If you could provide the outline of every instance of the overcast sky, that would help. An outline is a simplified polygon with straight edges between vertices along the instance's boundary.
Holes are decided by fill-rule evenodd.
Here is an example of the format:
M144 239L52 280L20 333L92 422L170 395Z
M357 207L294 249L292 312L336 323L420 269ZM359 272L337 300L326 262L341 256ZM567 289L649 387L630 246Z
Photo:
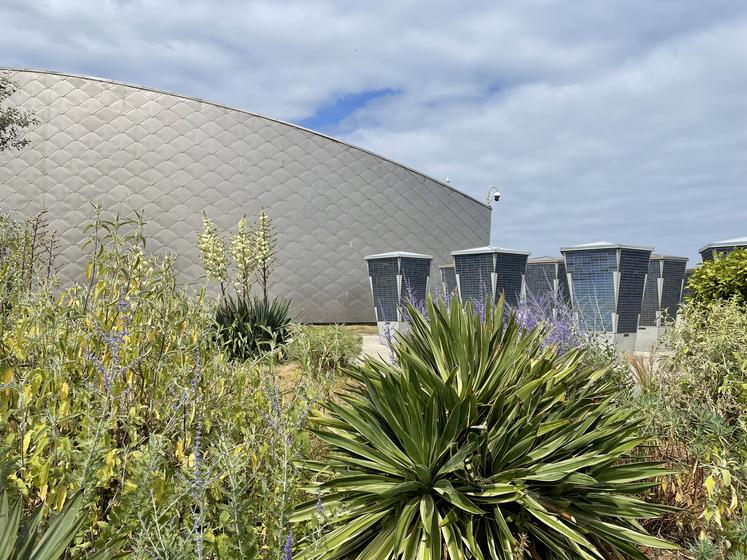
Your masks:
M504 195L493 217L493 243L532 251L533 255L556 254L561 245L604 240L651 246L660 252L685 255L698 262L697 249L709 241L747 235L747 0L606 0L426 1L384 0L352 1L160 1L0 0L0 64L94 75L197 96L306 126L354 143L413 167L483 200L489 185L498 185Z

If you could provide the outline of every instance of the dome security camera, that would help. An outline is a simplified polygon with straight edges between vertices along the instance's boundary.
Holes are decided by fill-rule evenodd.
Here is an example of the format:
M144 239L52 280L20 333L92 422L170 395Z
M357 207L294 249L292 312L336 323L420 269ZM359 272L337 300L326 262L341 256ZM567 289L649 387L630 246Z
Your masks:
M497 202L501 199L501 194L499 190L495 186L491 186L488 191L487 204L490 206L493 202Z

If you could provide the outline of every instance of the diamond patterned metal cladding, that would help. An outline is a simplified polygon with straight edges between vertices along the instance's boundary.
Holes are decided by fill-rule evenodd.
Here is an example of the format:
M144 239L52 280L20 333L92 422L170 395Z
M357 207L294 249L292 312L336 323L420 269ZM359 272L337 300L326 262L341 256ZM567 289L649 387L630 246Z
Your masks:
M144 210L150 251L178 253L177 266L183 283L200 286L204 281L195 242L203 210L224 230L234 229L243 213L252 216L264 205L277 227L279 251L273 293L292 298L299 319L314 322L373 322L373 304L363 255L386 252L395 247L434 255L434 266L449 263L452 248L485 244L489 241L490 211L486 206L436 181L386 159L319 134L263 117L186 97L103 80L43 72L10 70L7 75L20 84L14 102L35 112L42 123L27 134L30 144L24 151L0 154L0 210L16 210L28 216L48 207L53 227L62 235L61 276L66 282L83 277L85 257L80 250L84 224L93 216L90 202L99 201L107 212Z

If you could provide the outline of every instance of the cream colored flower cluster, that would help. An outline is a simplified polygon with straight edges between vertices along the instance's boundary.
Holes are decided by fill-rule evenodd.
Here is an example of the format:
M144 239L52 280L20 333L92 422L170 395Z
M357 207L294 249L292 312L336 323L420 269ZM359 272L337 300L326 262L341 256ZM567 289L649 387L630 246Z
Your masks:
M213 222L205 215L203 217L203 228L198 237L198 245L200 252L203 266L208 278L224 282L227 275L228 263L225 244Z
M260 211L258 227L255 236L255 253L256 265L260 268L267 266L274 255L274 241L272 233L272 227L270 218L262 208Z
M247 289L251 282L251 277L256 265L256 261L254 251L254 242L255 232L251 230L248 220L245 215L239 222L238 226L238 230L231 243L231 253L237 268L237 285L242 289Z

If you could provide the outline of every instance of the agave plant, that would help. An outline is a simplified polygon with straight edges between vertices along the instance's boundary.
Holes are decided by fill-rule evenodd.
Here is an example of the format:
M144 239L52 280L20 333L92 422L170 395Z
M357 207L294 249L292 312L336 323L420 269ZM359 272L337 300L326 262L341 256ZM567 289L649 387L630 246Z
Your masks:
M26 519L22 521L22 502L19 498L10 506L7 493L4 489L0 492L0 560L56 560L62 557L84 524L86 518L79 513L83 498L81 492L74 495L53 519L44 533L40 534L39 528L42 511L40 507ZM121 541L112 544L87 557L90 560L106 560L118 557L117 553L121 545Z
M217 309L215 318L218 337L226 351L235 359L244 360L256 356L269 349L271 343L281 344L285 342L288 336L291 320L289 315L290 301L285 299L274 299L267 303L260 297L234 299L228 295Z
M638 546L675 549L673 545L646 533L639 521L670 510L644 501L638 496L665 472L659 465L628 457L643 440L638 434L635 413L615 406L613 385L605 380L605 370L593 371L582 365L583 350L572 350L562 354L545 342L546 331L541 324L527 332L512 315L505 317L503 302L487 312L484 321L470 308L428 301L427 319L411 307L411 331L400 337L396 346L397 366L372 359L348 371L357 383L312 419L313 430L328 446L328 455L320 461L308 461L304 466L329 480L318 487L319 497L299 506L294 515L295 522L315 519L321 506L328 521L319 540L306 542L296 559L437 560L536 558L557 559L646 558Z

